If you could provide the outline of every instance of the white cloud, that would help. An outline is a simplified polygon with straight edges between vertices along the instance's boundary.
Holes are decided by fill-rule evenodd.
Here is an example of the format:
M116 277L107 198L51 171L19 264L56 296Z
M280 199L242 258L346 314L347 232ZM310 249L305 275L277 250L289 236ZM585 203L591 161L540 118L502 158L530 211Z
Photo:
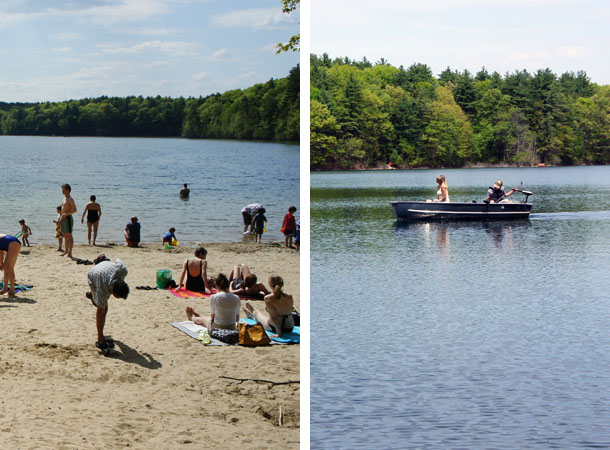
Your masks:
M68 52L72 49L68 47L62 47L60 48L53 48L52 51L57 52Z
M206 72L198 72L200 73L193 74L191 78L194 80L198 81L201 80L208 79L210 78L210 74Z
M235 59L235 55L230 50L222 48L216 51L207 59L211 60L226 60Z
M150 51L157 51L169 53L173 55L187 55L185 54L195 55L196 44L187 42L178 41L172 42L155 40L133 45L129 47L107 47L102 49L102 52L108 54L132 54Z
M80 69L75 73L70 76L70 78L79 80L88 79L104 79L108 78L111 70L110 66L99 66L95 67L84 67Z
M212 18L212 22L218 26L227 27L250 28L256 31L269 31L283 28L288 25L296 23L298 19L297 15L293 14L285 14L278 8L265 8L263 9L254 9L238 10L216 16Z

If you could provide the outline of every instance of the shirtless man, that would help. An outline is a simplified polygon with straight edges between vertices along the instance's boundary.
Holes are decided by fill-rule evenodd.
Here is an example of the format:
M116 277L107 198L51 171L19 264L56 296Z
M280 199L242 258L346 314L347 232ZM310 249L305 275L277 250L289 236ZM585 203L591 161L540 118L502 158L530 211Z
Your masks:
M69 184L62 184L62 192L65 197L62 203L61 212L61 232L65 239L65 252L61 255L67 257L72 257L72 251L74 244L72 233L73 231L73 219L72 215L77 212L74 200L70 195L71 193L71 188Z
M187 186L187 183L184 183L184 187L180 192L180 197L184 199L190 198L189 197L190 191Z

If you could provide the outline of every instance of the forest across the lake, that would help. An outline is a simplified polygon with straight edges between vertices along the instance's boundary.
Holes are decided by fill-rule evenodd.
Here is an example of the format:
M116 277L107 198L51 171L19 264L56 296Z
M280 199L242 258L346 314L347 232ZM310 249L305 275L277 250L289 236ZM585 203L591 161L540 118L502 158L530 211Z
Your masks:
M398 168L423 167L459 167L479 165L513 165L524 166L540 164L554 165L605 164L610 163L610 86L594 84L584 71L569 72L557 75L547 68L530 74L526 69L502 75L497 72L489 73L484 67L475 74L448 68L436 77L428 65L416 63L407 68L393 66L383 59L373 63L364 58L360 61L312 54L310 58L310 166L312 170L355 169L384 167L389 163Z
M57 102L29 103L12 103L0 102L0 132L4 135L152 137L219 138L255 140L299 141L299 110L300 74L298 65L292 69L287 77L268 81L242 90L238 89L197 98L144 97L140 96L90 98Z

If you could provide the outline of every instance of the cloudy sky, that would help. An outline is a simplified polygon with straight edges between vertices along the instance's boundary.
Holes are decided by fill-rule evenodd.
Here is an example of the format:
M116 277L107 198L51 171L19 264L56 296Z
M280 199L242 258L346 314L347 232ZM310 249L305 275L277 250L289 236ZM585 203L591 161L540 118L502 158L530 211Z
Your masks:
M540 68L549 68L558 75L566 71L584 70L595 83L610 84L610 2L598 0L386 0L311 0L311 52L318 54L326 52L332 57L347 56L360 60L364 56L374 62L383 57L392 65L407 67L415 62L427 64L437 75L448 66L455 70L468 70L475 74L483 65L491 72L495 70L502 74L523 69L533 72Z
M299 31L298 11L288 15L282 13L280 0L51 0L0 0L0 101L56 101L88 97L140 95L149 96L197 96L244 87L273 78L283 77L298 63L299 53L275 55L273 44L286 41Z

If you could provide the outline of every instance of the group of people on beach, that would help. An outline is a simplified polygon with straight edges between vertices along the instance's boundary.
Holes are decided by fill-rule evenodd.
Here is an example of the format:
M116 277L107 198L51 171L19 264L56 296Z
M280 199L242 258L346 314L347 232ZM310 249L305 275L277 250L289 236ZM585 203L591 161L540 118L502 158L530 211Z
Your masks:
M189 258L184 262L179 284L179 288L211 295L210 316L201 316L190 307L186 309L187 318L208 328L237 329L241 307L240 296L265 301L265 311L256 311L250 303L246 303L243 310L247 316L256 320L276 336L283 332L291 332L294 326L292 317L293 297L282 291L284 282L279 275L271 275L268 281L270 289L258 281L247 265L235 265L228 278L223 272L210 279L207 274L207 249L200 247L195 250L195 259ZM91 290L85 294L96 308L97 347L105 355L115 346L113 340L103 334L108 310L108 301L111 296L126 299L129 294L129 286L124 280L128 273L127 267L120 259L112 262L102 257L88 273L88 283ZM62 191L64 198L61 206L57 206L57 218L53 221L56 225L57 250L62 252L62 256L72 257L74 220L72 216L78 211L71 195L70 184L63 184ZM4 280L0 294L8 292L10 297L15 297L15 266L22 244L16 236L0 234L0 268L4 273ZM93 194L80 217L83 224L86 213L89 245L96 245L98 226L103 211ZM126 246L137 247L140 241L140 225L135 215L125 228ZM282 231L286 237L285 246L292 248L292 238L296 229L294 214L296 207L292 206L284 219ZM248 220L248 224L262 235L261 225L266 225L265 210L258 204L257 212ZM24 220L20 220L23 245L29 245L28 237L33 233ZM163 238L163 242L173 243L177 242L173 226ZM180 193L181 198L187 198L190 193L186 183Z
M265 216L266 210L260 203L254 203L245 206L241 209L244 228L243 235L254 234L256 242L262 242L262 234L266 231L267 219ZM297 210L296 206L290 206L287 213L284 217L280 231L284 234L284 247L299 250L300 246L300 221L297 221L294 214Z
M508 202L507 198L515 192L520 190L516 186L507 192L504 189L502 180L497 180L492 186L488 188L486 199L482 201L486 203L497 203ZM438 202L450 202L448 187L445 176L440 174L436 179L437 187L437 198L427 201Z

